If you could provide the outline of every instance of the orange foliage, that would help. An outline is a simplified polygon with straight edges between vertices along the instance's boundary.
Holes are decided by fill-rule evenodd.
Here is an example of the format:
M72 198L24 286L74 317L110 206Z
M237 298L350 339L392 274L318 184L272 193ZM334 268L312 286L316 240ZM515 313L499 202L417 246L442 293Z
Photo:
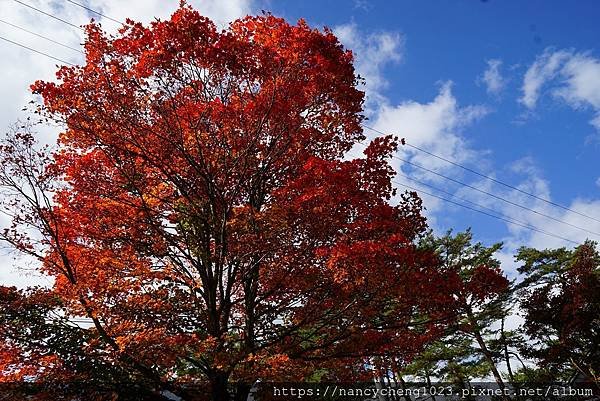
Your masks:
M314 30L301 20L296 26L270 15L242 18L220 33L210 21L184 4L168 21L155 22L148 27L129 21L115 37L107 36L96 23L87 26L86 64L79 67L63 67L57 72L58 82L37 82L31 87L45 102L38 112L66 126L47 171L62 184L54 190L54 203L37 216L49 220L43 254L44 272L57 279L52 290L66 316L83 316L94 320L77 349L86 361L107 371L130 372L157 387L176 391L177 382L210 383L214 399L226 399L226 382L252 384L256 379L301 380L324 368L330 378L368 377L365 361L374 356L413 351L439 334L452 303L450 283L440 276L437 259L431 252L417 249L414 241L427 229L416 194L396 195L390 182L393 172L387 160L398 144L390 137L372 141L362 158L347 160L344 155L364 137L361 131L363 94L358 88L350 51L345 50L329 30ZM79 372L74 365L72 374L87 378L91 371Z

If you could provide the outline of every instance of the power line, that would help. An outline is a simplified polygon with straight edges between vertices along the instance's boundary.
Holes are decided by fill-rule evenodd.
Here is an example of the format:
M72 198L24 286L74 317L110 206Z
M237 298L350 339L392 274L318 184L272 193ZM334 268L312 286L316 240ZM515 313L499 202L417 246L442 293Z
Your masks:
M11 40L4 37L0 36L0 39L20 47L24 48L28 50L44 56L52 59L61 63L72 66L77 66L74 64L66 61L48 54L37 50L17 42Z
M0 19L0 23L3 23L10 26L35 36L39 37L56 44L74 51L84 54L81 50L75 48L52 39L34 32L27 29L11 23L2 19Z
M528 211L587 232L596 235L600 236L600 234L594 232L531 209L501 197L444 175L420 165L403 159L396 156L391 156L403 162L456 183L477 191ZM524 224L504 215L497 216L439 196L422 191L401 183L395 182L397 184L423 193L428 195L495 218L535 231L548 235L573 243L578 243L568 239L542 230L528 224ZM75 66L74 64L11 40L0 36L1 39L10 43L55 60L68 65ZM66 21L28 5L18 0L13 0L16 2L40 12L67 24L82 29ZM66 47L65 45L10 23L0 20L0 21ZM437 190L441 191L454 197L454 195L448 192L405 176L410 179ZM497 212L494 210L467 200L461 199L479 207ZM384 134L383 132L364 126L367 128L379 133ZM67 1L80 6L85 7L69 0ZM358 142L364 146L362 142ZM428 152L426 153L436 156ZM99 15L105 16L99 13ZM529 195L528 193L521 191ZM485 176L487 178L492 178Z
M600 222L600 219L595 218L562 205L524 190L517 187L482 173L476 170L472 169L454 161L409 143L404 140L402 143L404 145L426 154L453 165L471 173L508 188L529 196L533 198L544 202L551 205L584 217ZM374 132L386 135L384 132L368 126L363 126L366 128Z
M418 168L460 185L494 198L527 211L552 220L594 235L600 237L600 233L598 233L554 217L536 210L512 201L502 197L481 189L474 186L447 176L421 165L399 157L393 154L392 157L414 167ZM365 143L359 142L358 143L366 147Z
M463 197L460 197L448 191L416 179L405 174L397 173L397 175L403 177L403 178L414 182L422 186L427 187L434 190L442 193L451 197L459 200L476 206L480 208L485 209L494 213L501 214L497 210L475 202ZM526 222L522 224L527 224Z
M515 223L522 226L534 231L544 232L545 234L549 234L560 237L554 234L525 222L515 219L500 212L494 209L481 204L477 203L465 198L457 196L450 192L440 188L416 179L405 174L397 173L397 175L426 187L430 188L434 190L442 193L451 197L478 207L479 208L484 209L496 214L504 217L511 220ZM575 243L575 241L572 241L565 238L559 237L562 239Z
M125 25L124 23L118 20L104 14L72 0L66 0L70 3L80 7L92 13L100 16L107 19L120 24Z
M83 30L83 28L63 19L52 14L30 5L19 0L12 0L17 3L34 10L49 17L59 21L77 29L82 30Z
M527 224L523 224L505 215L498 213L497 215L489 213L479 209L474 208L464 204L430 193L396 181L391 181L396 184L404 187L433 197L456 205L482 214L512 224L553 237L559 239L575 244L579 244L579 242L574 241L564 237L557 235Z

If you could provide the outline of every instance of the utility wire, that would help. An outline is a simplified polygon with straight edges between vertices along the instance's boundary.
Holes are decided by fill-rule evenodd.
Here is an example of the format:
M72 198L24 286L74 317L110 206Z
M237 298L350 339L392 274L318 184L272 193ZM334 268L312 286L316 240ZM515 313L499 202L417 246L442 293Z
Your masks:
M451 192L435 186L414 178L402 173L397 173L397 176L403 177L404 179L409 180L423 186L444 194L450 197L470 204L497 214L502 214L495 209L486 206L472 201L466 198L458 196ZM519 221L517 222L524 224L529 224ZM516 221L518 220L512 219Z
M474 186L447 176L419 164L407 160L392 154L392 158L394 158L412 166L423 170L455 183L466 187L504 202L535 214L569 226L594 235L600 237L600 233L598 233L554 217L523 205L517 203ZM359 142L358 143L366 147L365 143Z
M475 170L411 144L402 141L405 145L451 164L496 183L552 205L598 222L600 222L600 220L528 192L484 174ZM556 218L546 214L511 201L504 198L457 180L451 178L420 165L403 159L394 155L393 157L410 165L424 170L456 183L477 191L538 215L589 233L600 237L600 234ZM13 0L16 2L64 23L76 28L83 29L65 20L27 4L19 0ZM118 23L123 24L122 22L72 0L66 0L70 3L83 8L93 13ZM2 38L12 43L43 55L68 64L74 65L57 58L30 48L12 41ZM364 127L380 134L385 135L385 133L372 127L364 125Z
M12 0L17 3L34 10L49 17L59 21L77 29L82 30L83 30L83 28L63 19L52 14L44 11L19 0Z
M572 224L518 204L496 195L462 182L446 176L425 167L400 158L396 156L391 156L403 162L456 183L490 196L539 215L590 233L599 236L600 234ZM401 183L395 182L397 184L405 187L445 201L501 220L516 225L573 243L577 242L542 230L534 226L522 223L502 214L498 215L494 215L442 197L422 191ZM76 65L66 61L0 36L1 39L10 43L55 60L68 65L74 66ZM66 21L28 5L18 0L13 1L33 9L67 24L82 29ZM421 184L443 192L454 197L454 195L448 192L418 181L410 177L403 175L403 176ZM0 20L0 21L48 40L54 41L41 35L26 30L13 24ZM487 209L499 213L494 210L465 199L461 199L483 209ZM364 127L379 133L386 134L382 132L366 126ZM106 18L113 19L90 9L89 11L94 12ZM88 9L86 7L72 1L66 0L72 3ZM69 46L56 42L55 43L68 47ZM364 146L362 142L358 142ZM528 193L521 191L529 195ZM485 176L487 178L492 178Z
M517 220L498 211L494 209L481 204L477 203L465 198L457 196L454 194L441 188L432 185L416 179L405 174L397 173L397 175L414 182L422 186L427 187L434 190L442 193L452 198L465 202L503 217L512 221L516 224L534 231L542 232L545 234L554 236L565 240L571 242L575 243L577 242L559 236L550 232L537 227L523 221ZM394 183L401 184L396 182Z
M559 239L575 244L579 244L580 243L569 239L538 228L527 224L523 224L505 215L501 214L492 214L479 209L474 208L464 204L430 193L396 181L391 181L396 184L400 185L411 190L425 194L441 200L467 209L473 211L480 213L493 218L512 224Z
M407 146L421 152L453 165L471 173L508 188L529 196L533 198L544 202L551 205L598 222L600 222L600 219L595 218L562 205L547 199L521 189L515 186L502 181L465 166L452 160L426 150L403 140L403 145ZM362 125L366 128L383 135L387 134L372 127Z
M45 36L41 35L37 33L4 20L0 18L0 22L15 28L46 40L53 43L69 49L80 53L85 54L81 50L62 43L54 40Z
M92 13L100 16L107 19L120 24L125 25L124 23L116 19L111 17L104 14L72 0L67 0L68 2L72 4L80 7Z
M37 50L17 42L11 40L4 37L0 36L0 39L15 45L36 53L52 59L61 63L71 66L77 66L74 64L66 61L48 54Z

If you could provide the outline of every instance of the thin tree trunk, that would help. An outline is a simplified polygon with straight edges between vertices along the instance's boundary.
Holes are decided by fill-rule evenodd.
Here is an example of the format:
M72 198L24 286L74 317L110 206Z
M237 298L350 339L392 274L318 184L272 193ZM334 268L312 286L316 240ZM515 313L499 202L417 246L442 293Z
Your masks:
M430 377L430 373L426 368L425 372L425 376L428 387L430 388L432 387L432 383ZM432 394L431 396L431 400L434 401L436 401L436 397Z
M470 308L467 312L467 316L470 324L473 328L470 332L474 335L478 345L483 355L490 365L491 370L496 382L501 389L505 388L504 382L495 364L493 357L486 344L477 325L476 321Z
M500 389L504 392L505 385L503 380L495 364L491 354L485 343L481 334L478 330L475 330L474 334L482 352L487 361L490 363L490 367L493 375ZM500 396L502 400L508 401L510 399L504 394Z
M388 373L388 378L390 385L390 387L392 387L391 385L393 382L393 388L396 389L398 388L398 382L396 378L396 375L394 371L392 371ZM398 399L395 392L392 395L387 398L392 398L392 401L397 401Z
M501 323L501 337L503 345L504 355L508 373L509 377L511 383L514 383L514 377L510 361L510 359L507 342L504 329L505 320L506 319L502 318Z
M505 388L504 382L496 366L493 358L491 353L487 347L483 338L478 330L474 330L473 334L474 334L477 342L483 355L490 365L491 370L496 382L501 389Z

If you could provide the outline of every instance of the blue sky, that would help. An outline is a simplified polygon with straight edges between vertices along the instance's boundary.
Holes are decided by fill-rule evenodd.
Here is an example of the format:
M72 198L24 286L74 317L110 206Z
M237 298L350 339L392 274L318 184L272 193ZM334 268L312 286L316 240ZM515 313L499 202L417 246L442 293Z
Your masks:
M347 46L355 50L358 70L367 77L367 95L374 100L368 103L370 124L385 132L393 132L419 146L526 191L600 220L600 124L591 122L600 112L600 3L592 1L577 2L496 0L482 1L362 1L272 2L270 10L291 20L305 18L311 25L332 27ZM514 255L519 246L546 248L574 244L494 219L422 194L430 224L437 233L471 227L476 239L488 244L503 241L505 247L496 255L509 276L516 277ZM394 161L397 170L524 223L575 241L600 237L514 206ZM403 151L401 157L564 222L600 233L600 223L580 216L508 189L417 152ZM516 326L520 318L512 316L508 325ZM426 188L428 192L449 197Z
M566 2L552 1L361 1L270 2L268 9L291 20L305 18L311 25L332 27L346 45L356 51L358 71L367 70L367 93L376 100L369 117L376 128L406 136L411 142L532 193L600 219L598 154L600 150L600 124L591 122L600 114L600 51L598 47L600 4L594 1ZM452 228L459 230L471 226L477 238L487 243L506 241L505 261L519 244L543 247L570 245L563 241L516 227L424 196L432 226L439 232ZM520 221L577 241L598 236L504 203L406 166L397 166L404 172L489 207ZM403 155L444 174L481 188L570 224L599 232L598 222L560 209L491 183L423 155L408 152ZM382 50L381 37L395 43L395 49ZM369 89L369 79L381 83Z
M600 4L596 1L466 1L388 1L358 0L336 1L198 0L189 2L222 26L236 17L265 10L293 21L304 18L314 27L330 26L345 45L355 52L357 69L366 79L368 125L404 137L412 143L539 196L600 219L600 172L598 167L600 148ZM510 190L418 152L403 148L399 156L568 223L564 224L518 208L412 168L394 159L398 171L495 210L522 222L577 241L599 237L574 228L570 224L600 233L600 223ZM506 247L499 256L510 271L514 250L521 245L544 247L562 246L570 243L468 211L424 195L430 225L439 233L451 228L461 230L472 227L476 237L486 243L505 241ZM19 117L19 111L28 98L26 86L35 79L49 78L56 62L7 43L0 43L0 63L2 98L0 117L5 126ZM0 3L1 18L75 47L82 41L81 32L7 0ZM178 1L150 0L88 0L85 5L118 19L128 17L146 22L157 16L165 19L174 9ZM0 24L0 35L74 63L81 62L81 55ZM84 10L63 1L29 0L30 4L78 24L85 23L90 15ZM118 27L100 18L108 30ZM50 141L57 133L49 130L45 134ZM4 273L0 273L0 280L13 280Z

